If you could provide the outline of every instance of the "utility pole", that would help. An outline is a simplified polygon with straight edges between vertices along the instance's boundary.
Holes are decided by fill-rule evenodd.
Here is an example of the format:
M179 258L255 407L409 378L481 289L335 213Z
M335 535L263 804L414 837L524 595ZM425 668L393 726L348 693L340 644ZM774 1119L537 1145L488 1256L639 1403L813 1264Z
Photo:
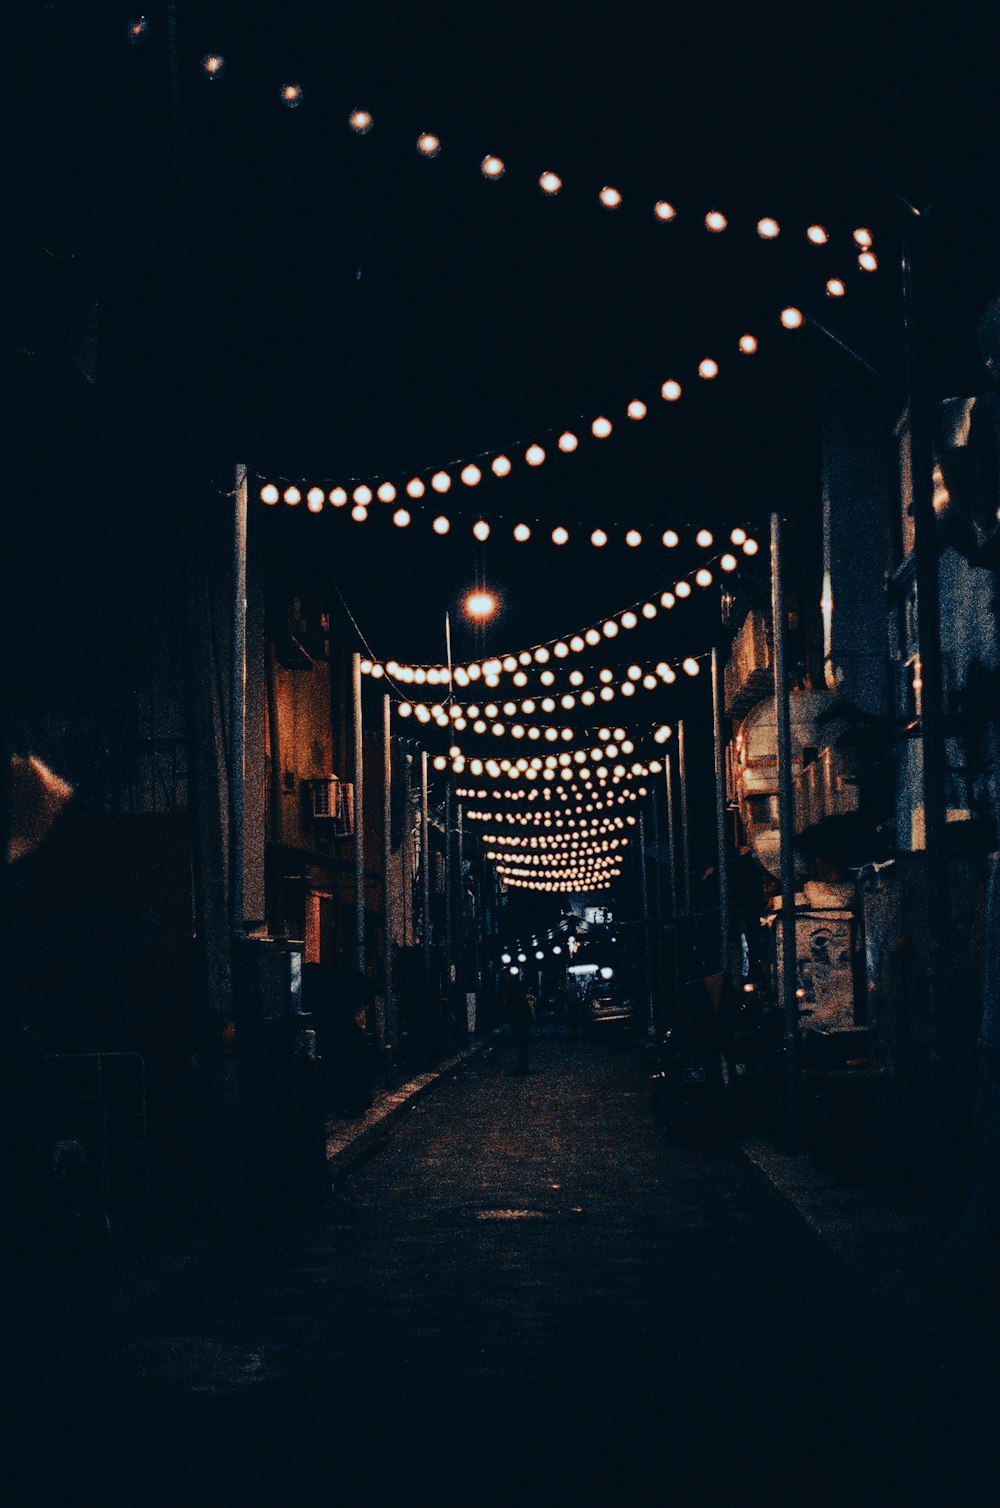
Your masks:
M679 719L677 730L678 742L678 768L680 803L681 833L682 881L683 911L686 916L691 914L691 881L689 837L687 786L687 770L684 721Z
M671 908L672 968L673 996L671 1016L675 1013L680 993L680 960L678 926L678 898L676 868L676 850L673 795L672 760L668 753L664 760L666 803L670 904Z
M647 859L645 836L645 821L644 812L639 813L639 825L640 874L643 917L644 962L647 998L647 1035L655 1036L654 1007L654 995L652 978L649 900L648 896Z
M780 516L774 512L771 516L771 582L774 685L777 732L778 811L779 821L781 910L779 915L782 1001L785 1025L786 1129L789 1143L794 1149L798 1140L798 1050L799 1022L796 992L797 964L795 898L795 820L792 778L791 724L786 653L787 628L783 571L782 528Z
M945 1068L949 1020L948 949L950 891L947 860L947 750L944 721L938 526L933 504L934 460L929 351L921 309L921 283L928 230L926 213L907 205L902 234L902 266L904 309L904 350L907 387L908 478L914 531L914 559L920 691L918 704L922 773L928 1000L931 1026L930 1053L936 1103L931 1106L932 1129L929 1143L940 1173L948 1161Z
M392 839L391 822L392 800L391 699L387 692L383 698L383 867L384 886L383 895L385 950L385 1046L391 1054L396 1044L396 1018L394 988L394 911L391 880L392 856Z
M431 961L430 880L428 758L427 750L422 750L421 755L421 870L422 892L422 931L423 959L425 970L430 971Z
M353 729L354 737L353 760L354 800L354 883L356 930L356 966L358 974L364 979L366 968L364 890L364 811L363 730L361 657L359 651L353 654Z
M665 988L663 933L661 835L658 793L654 788L652 806L653 829L655 856L654 877L654 909L656 944L656 967L655 972L657 997L653 1014L653 1027L657 1025L657 1015L662 1017Z
M731 930L728 873L728 851L726 825L726 795L723 692L717 648L713 647L711 657L715 778L717 863L720 916L720 972L725 976L729 975L731 967Z
M452 797L451 782L449 778L446 782L444 817L445 833L444 874L445 896L445 981L446 989L450 990L452 982L453 950L452 879L452 849L451 817Z
M230 884L233 935L240 938L244 932L244 867L246 708L247 686L247 554L248 498L247 467L241 463L237 466L233 499L233 530L230 713Z

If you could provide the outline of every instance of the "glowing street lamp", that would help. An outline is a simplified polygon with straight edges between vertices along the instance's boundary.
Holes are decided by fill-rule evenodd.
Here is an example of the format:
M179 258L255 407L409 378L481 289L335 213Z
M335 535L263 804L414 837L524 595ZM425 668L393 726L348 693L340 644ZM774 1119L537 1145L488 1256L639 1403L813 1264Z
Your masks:
M478 589L469 593L466 597L463 604L464 610L468 616L478 621L483 621L491 617L495 612L498 605L497 600L493 594L485 590Z

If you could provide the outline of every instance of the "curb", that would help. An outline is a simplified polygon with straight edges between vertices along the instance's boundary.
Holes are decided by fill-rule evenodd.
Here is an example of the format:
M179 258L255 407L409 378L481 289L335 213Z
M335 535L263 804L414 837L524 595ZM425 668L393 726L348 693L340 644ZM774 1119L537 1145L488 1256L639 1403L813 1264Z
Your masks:
M803 1224L845 1271L871 1294L880 1305L906 1320L925 1312L932 1286L932 1268L937 1249L936 1228L932 1216L893 1209L872 1188L842 1183L816 1169L808 1154L791 1155L755 1138L738 1138L734 1145L764 1183Z
M326 1162L328 1172L335 1183L351 1168L375 1151L388 1136L400 1115L466 1063L480 1054L491 1049L499 1032L495 1029L487 1036L447 1059L431 1071L414 1077L393 1091L380 1096L362 1118L346 1127L335 1119L327 1122Z

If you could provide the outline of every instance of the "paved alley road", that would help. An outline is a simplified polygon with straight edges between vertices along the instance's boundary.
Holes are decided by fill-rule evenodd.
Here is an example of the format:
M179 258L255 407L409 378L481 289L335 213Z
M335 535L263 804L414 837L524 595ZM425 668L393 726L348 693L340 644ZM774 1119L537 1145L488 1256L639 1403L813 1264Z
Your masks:
M945 1439L918 1348L889 1333L806 1230L735 1150L679 1146L650 1112L647 1054L635 1047L552 1038L535 1041L529 1078L509 1074L511 1045L503 1041L410 1111L384 1148L356 1171L342 1200L317 1213L275 1248L248 1242L244 1260L185 1294L102 1362L69 1404L79 1441L64 1444L83 1480L134 1503L350 1503L895 1504L966 1501L964 1446ZM73 1439L57 1424L51 1442Z

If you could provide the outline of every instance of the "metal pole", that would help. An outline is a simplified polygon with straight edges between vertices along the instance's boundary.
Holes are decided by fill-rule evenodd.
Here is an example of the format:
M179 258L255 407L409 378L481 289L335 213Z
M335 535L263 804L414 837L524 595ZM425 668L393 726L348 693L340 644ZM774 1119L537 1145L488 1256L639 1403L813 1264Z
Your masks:
M450 613L446 611L445 618L445 629L446 655L448 672L449 702L454 699L454 691L451 636Z
M456 964L458 983L465 983L465 898L464 869L464 834L463 803L459 798L457 802L456 819L457 876L457 907L456 920L457 944L456 948L457 960Z
M392 849L391 814L392 801L391 700L389 694L385 694L383 700L383 841L385 968L385 1044L390 1051L396 1046L396 1020L393 971L394 959L394 909L392 897L391 872Z
M451 813L452 799L451 780L446 781L445 799L445 855L444 874L445 896L445 961L446 987L450 989L452 982L453 952L452 881L452 852Z
M678 769L680 800L681 834L682 880L683 909L685 916L691 913L691 885L687 785L687 769L685 747L685 732L683 720L679 720L677 728L678 744Z
M728 874L728 851L726 837L726 802L725 751L723 739L724 710L722 680L719 668L717 648L712 648L711 663L715 771L717 859L720 915L720 972L728 976L731 966L731 931Z
M430 883L429 822L428 765L428 755L425 749L421 754L421 870L422 892L422 939L424 968L429 971L431 963Z
M645 820L644 813L639 814L639 840L641 893L643 913L644 958L647 1000L647 1035L655 1036L654 1009L654 998L652 980L650 936L650 923L647 876L647 860L645 836Z
M673 998L671 1015L675 1011L680 993L680 958L678 928L678 899L676 869L676 851L673 794L672 761L669 753L665 758L664 764L666 799L668 855L669 863L669 885L671 912Z
M654 880L654 908L656 947L656 1004L658 1010L654 1009L654 1026L657 1014L662 1016L662 1012L665 984L663 934L661 837L658 794L654 788L652 807L654 843L655 853Z
M230 852L230 881L233 933L242 936L244 929L244 863L246 703L247 643L247 557L248 489L246 464L241 463L236 466L235 487L233 497L233 572L230 713L230 795L231 817Z
M947 748L944 724L938 529L933 503L933 418L929 385L929 357L921 323L915 315L915 303L919 308L922 243L926 236L926 217L908 208L903 229L904 352L907 384L909 456L908 476L914 532L914 556L920 689L919 703L927 915L927 983L931 1025L929 1053L938 1102L932 1107L933 1129L928 1142L937 1148L939 1172L949 1162L945 1146L946 1120L942 1071L947 1055L947 937L949 926L949 887L947 863Z
M364 835L363 742L361 657L359 651L353 654L353 722L354 738L353 761L354 799L354 876L356 939L356 965L359 975L364 976L366 971L364 892Z
M786 657L786 614L784 593L781 519L775 512L771 517L771 568L774 689L776 712L781 905L780 918L781 991L785 1025L786 1125L789 1142L795 1147L798 1137L798 1036L796 919L795 912L794 814L790 704Z

